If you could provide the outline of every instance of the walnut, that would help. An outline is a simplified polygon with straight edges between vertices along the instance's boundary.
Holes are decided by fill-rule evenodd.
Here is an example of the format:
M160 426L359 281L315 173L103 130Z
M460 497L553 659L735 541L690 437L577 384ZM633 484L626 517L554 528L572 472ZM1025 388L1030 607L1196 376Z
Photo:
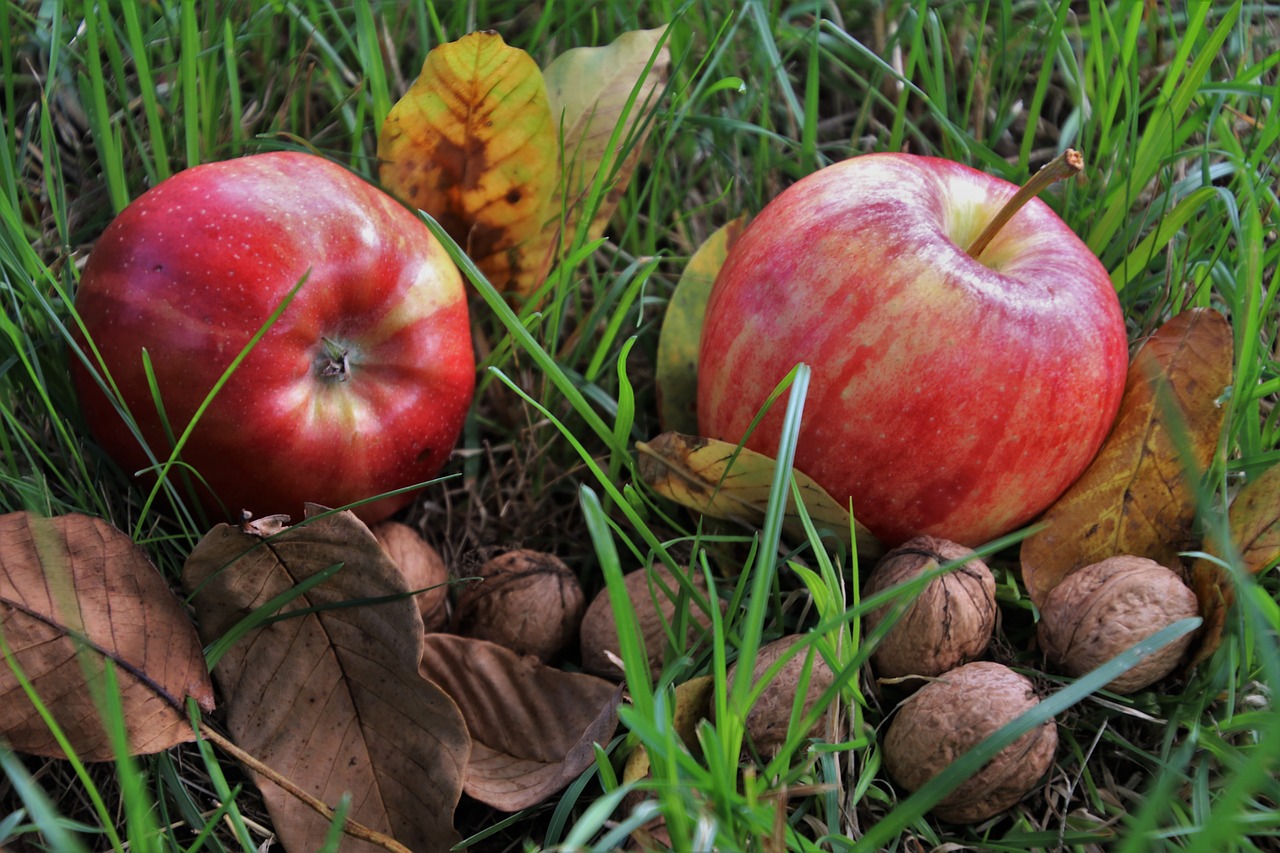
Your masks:
M763 753L780 748L787 739L793 706L809 653L803 649L794 653L765 688L757 701L748 712L745 723L748 734L757 750ZM834 674L821 654L814 651L809 669L808 681L802 714L810 712L823 692L828 689L834 680ZM769 667L797 643L804 639L804 635L792 634L771 642L760 648L751 667L752 683L761 681ZM808 733L809 737L820 735L827 725L829 708L814 724ZM732 684L741 661L737 661L730 669L727 681Z
M585 605L585 597L575 573L556 556L538 551L519 549L504 553L485 562L475 573L482 579L465 585L457 598L454 617L455 632L466 636L492 641L522 654L535 656L545 662L559 654L578 631Z
M917 790L986 737L1039 703L1032 682L1002 665L991 662L974 662L952 670L926 685L902 703L884 739L884 762L889 775L905 789ZM1057 746L1056 722L1050 720L1018 738L933 807L932 812L937 818L954 823L974 823L995 815L1018 802L1051 766Z
M975 557L955 569L930 581L908 605L906 611L871 653L871 661L880 678L896 678L911 675L936 676L981 656L989 644L994 631L997 615L994 577L984 562ZM886 553L873 570L863 592L864 598L917 577L945 563L971 555L973 550L943 539L921 535ZM868 613L865 619L865 631L870 633L899 603L892 602Z
M372 526L371 531L403 575L410 590L422 590L415 597L426 632L442 631L447 622L448 570L438 552L411 527L397 521L384 521Z
M1168 625L1199 613L1197 597L1176 573L1150 559L1130 556L1118 556L1078 569L1061 581L1045 598L1038 630L1039 641L1049 661L1071 676L1083 675ZM1152 684L1172 672L1192 641L1192 634L1187 634L1160 650L1108 684L1105 689L1118 693L1131 693Z
M687 623L687 642L692 643L711 625L711 617L689 596L670 570L661 564L655 564L651 569L631 572L624 576L624 584L635 612L653 677L658 677L664 665L668 643L667 630L676 630L677 609L683 598L687 605L683 610ZM587 671L617 680L621 679L623 674L619 664L610 656L619 656L616 620L607 587L601 589L588 607L582 623L581 634L582 665ZM706 580L699 573L692 573L687 577L702 597L707 595Z

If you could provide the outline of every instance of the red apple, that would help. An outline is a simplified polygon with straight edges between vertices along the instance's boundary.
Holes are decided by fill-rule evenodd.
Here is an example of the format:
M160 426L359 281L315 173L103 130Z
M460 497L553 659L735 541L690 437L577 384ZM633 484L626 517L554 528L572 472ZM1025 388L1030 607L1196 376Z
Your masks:
M799 181L766 206L733 247L713 287L700 346L698 405L700 431L707 436L738 442L776 384L800 361L813 370L794 464L843 502L851 498L855 516L888 545L926 534L975 546L1023 525L1047 507L1080 475L1104 441L1117 412L1127 369L1127 334L1114 288L1098 259L1048 206L1034 197L1007 222L975 260L966 250L1019 187L949 160L901 154L872 154L840 162ZM748 447L775 454L785 407L779 402L750 436Z
M74 307L151 454L163 463L208 394L231 363L298 285L297 293L212 400L181 450L181 458L210 489L198 488L204 504L218 515L287 513L300 518L306 501L337 507L425 481L438 473L456 441L474 392L475 370L466 297L460 275L443 248L414 213L352 173L318 156L283 151L197 166L165 180L132 202L102 233L84 269ZM72 357L73 376L90 431L103 448L130 474L155 464L85 364ZM410 493L362 505L356 513L370 524L407 504ZM144 350L151 361L163 413L153 397L144 366Z

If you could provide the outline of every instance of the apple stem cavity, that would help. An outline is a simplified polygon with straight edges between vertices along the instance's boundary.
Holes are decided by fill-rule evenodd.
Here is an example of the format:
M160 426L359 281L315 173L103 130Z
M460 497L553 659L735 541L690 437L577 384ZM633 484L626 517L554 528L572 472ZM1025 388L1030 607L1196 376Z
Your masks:
M349 350L338 343L328 338L322 338L323 344L323 350L315 360L316 369L320 377L332 381L347 381L350 371Z
M1068 149L1036 172L998 212L965 251L977 261L999 231L1017 212L1027 201L1036 196L1053 183L1074 176L1083 170L1083 158L1078 150Z

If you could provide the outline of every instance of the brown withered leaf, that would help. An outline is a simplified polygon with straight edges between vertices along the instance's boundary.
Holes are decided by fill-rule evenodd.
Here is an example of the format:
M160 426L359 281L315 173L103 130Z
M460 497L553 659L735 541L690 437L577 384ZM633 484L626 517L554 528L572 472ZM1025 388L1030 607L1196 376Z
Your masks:
M570 783L594 762L593 744L606 745L616 726L620 689L603 679L580 673L562 671L488 641L446 634L427 634L420 674L440 686L458 702L474 743L464 787L468 795L503 811L515 811L538 804Z
M434 216L498 290L510 287L517 273L525 272L534 281L550 264L546 246L535 247L532 239L543 230L546 207L556 185L557 131L553 124L542 73L527 52L508 46L496 32L475 32L431 50L416 81L388 115L379 133L380 182L390 193Z
M707 305L714 282L732 246L742 232L747 217L741 216L716 230L694 253L685 267L664 313L656 363L656 389L658 400L660 424L664 430L686 433L697 432L696 390L700 340Z
M666 27L625 32L607 46L573 48L556 57L544 71L552 121L563 134L561 142L560 179L548 205L550 227L541 234L541 245L552 246L563 222L570 234L578 227L589 190L599 173L604 172L604 193L587 228L588 241L601 236L635 170L649 130L644 119L654 110L660 90L668 78L671 63L670 50L662 43ZM635 98L629 112L626 107L634 90ZM616 131L616 149L609 148ZM640 129L636 139L629 138Z
M214 709L213 691L199 640L192 624L156 568L128 536L101 519L75 513L46 519L23 511L0 515L0 639L0 715L0 739L19 751L50 757L65 756L15 674L21 671L64 732L79 758L88 761L111 760L115 753L97 709L103 695L102 670L106 660L114 664L131 754L154 753L195 739L184 705L189 695L206 711Z
M228 728L236 745L331 807L348 791L352 796L350 817L416 851L447 850L461 838L451 825L471 747L460 712L448 695L418 675L423 633L421 617L411 597L368 603L369 599L408 594L406 582L367 527L349 511L321 516L310 506L307 521L269 537L228 525L217 525L193 550L184 569L184 585L190 591L205 642L212 643L269 601L340 563L342 568L281 608L282 618L255 627L230 646L213 671L225 696ZM275 784L259 777L258 783L284 846L291 850L318 850L327 830L328 822ZM342 850L374 850L371 844L348 837Z
M648 442L637 442L637 472L650 487L663 496L704 515L755 527L763 523L771 488L775 461L766 455L723 441L673 432L664 432ZM818 529L826 527L848 545L850 541L849 513L818 484L796 469L794 476L809 516ZM883 553L883 546L862 525L854 523L859 557L874 557ZM796 540L804 536L803 525L792 495L788 495L787 509L784 516L784 530Z
M1039 606L1049 591L1075 569L1117 555L1145 556L1180 572L1179 552L1194 547L1195 498L1174 435L1184 435L1197 472L1202 472L1212 463L1226 411L1216 402L1231 382L1233 339L1229 324L1222 315L1209 309L1192 309L1169 319L1139 350L1130 367L1120 409L1110 435L1087 470L1041 517L1046 527L1024 540L1021 549L1022 574L1030 599ZM1171 416L1181 423L1171 428Z
M1249 480L1240 490L1232 502L1228 513L1230 530L1244 569L1256 575L1276 566L1280 558L1280 465L1273 465L1261 474ZM1228 610L1234 602L1234 588L1226 571L1216 562L1201 558L1193 564L1191 575L1192 587L1198 598L1203 624L1190 659L1191 667L1208 659L1220 645ZM1222 544L1210 540L1205 543L1205 552L1220 558L1225 556Z

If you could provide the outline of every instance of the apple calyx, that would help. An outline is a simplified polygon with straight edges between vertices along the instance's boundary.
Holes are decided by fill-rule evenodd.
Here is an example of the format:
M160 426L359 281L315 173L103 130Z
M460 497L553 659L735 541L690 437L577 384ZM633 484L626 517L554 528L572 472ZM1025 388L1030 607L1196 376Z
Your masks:
M322 350L314 360L313 365L316 375L322 379L329 381L345 382L350 376L350 350L332 339L325 337L322 341Z
M1078 174L1083 168L1083 158L1080 152L1074 149L1068 149L1036 172L998 212L966 250L968 254L977 261L1003 226L1012 218L1023 205L1053 183Z

